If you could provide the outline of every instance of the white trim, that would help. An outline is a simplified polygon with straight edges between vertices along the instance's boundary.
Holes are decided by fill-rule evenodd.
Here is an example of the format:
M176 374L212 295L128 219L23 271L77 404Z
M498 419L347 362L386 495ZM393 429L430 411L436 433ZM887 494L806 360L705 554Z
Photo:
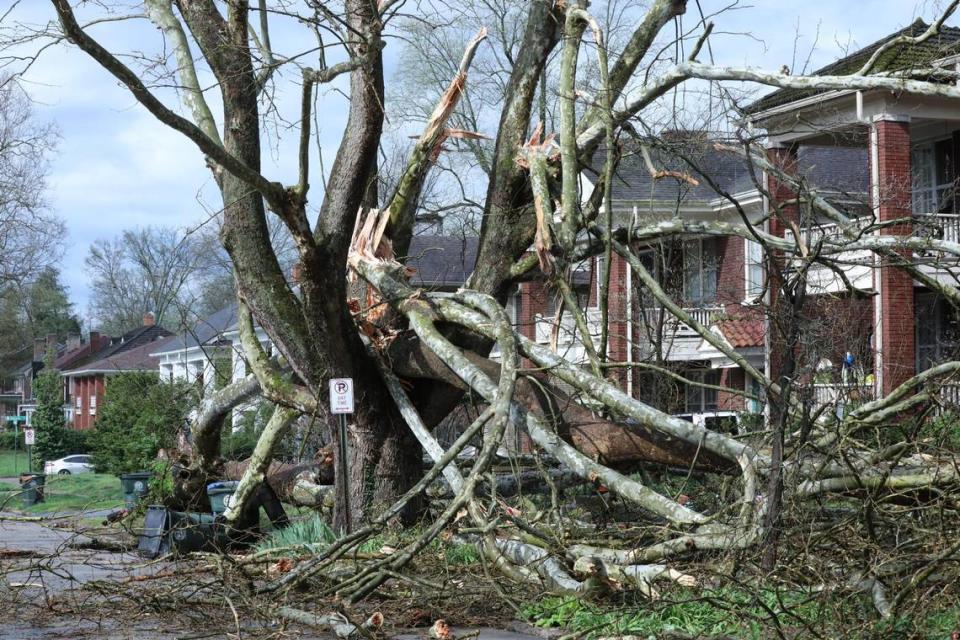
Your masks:
M744 270L744 290L743 303L749 305L758 304L765 289L766 272L764 262L763 245L749 238L743 238L744 244L743 254L744 258L743 262ZM759 284L759 294L751 296L750 293L751 286L750 277L750 249L751 245L757 245L760 249L760 262L758 263L761 270L761 281Z
M882 296L880 270L882 266L879 254L874 253L873 259L875 267L872 272L875 295L874 302L874 343L873 347L874 357L875 391L876 397L881 397L883 385L883 343L882 339L883 325L883 311L881 303ZM869 140L871 159L871 203L875 216L879 218L880 195L879 172L879 148L878 133L876 122L871 122L870 127L870 135ZM875 233L879 236L879 229Z
M882 122L890 122L911 123L911 116L906 114L879 113L871 117L871 123Z
M761 121L777 115L783 114L810 106L842 97L855 93L855 90L843 89L845 90L833 90L772 107L766 110L749 115L747 120L752 124L756 124Z

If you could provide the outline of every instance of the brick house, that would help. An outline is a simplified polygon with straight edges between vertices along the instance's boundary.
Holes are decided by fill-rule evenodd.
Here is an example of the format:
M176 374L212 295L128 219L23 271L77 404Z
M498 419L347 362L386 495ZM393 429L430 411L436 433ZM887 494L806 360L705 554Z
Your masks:
M156 325L152 314L145 314L142 326L133 329L118 337L108 337L92 332L90 339L85 345L62 356L64 364L57 367L63 380L65 414L70 425L75 429L89 429L95 425L98 407L101 403L110 375L129 371L157 371L156 360L150 355L173 335L161 326Z
M883 91L818 91L778 90L760 99L747 110L748 123L756 130L767 132L770 160L789 171L797 165L797 160L811 145L827 145L836 150L858 151L865 157L869 181L865 208L854 219L870 233L886 236L931 237L954 242L960 241L960 204L955 196L960 168L960 104L956 99L936 98ZM886 394L910 377L936 363L957 357L959 341L956 313L943 297L889 262L871 254L852 252L841 256L845 280L823 267L810 274L820 319L832 317L847 330L860 334L859 346L867 348L862 362L873 375L874 393ZM939 35L921 43L897 46L881 55L874 72L901 72L913 77L955 83L960 65L960 27L943 27ZM924 276L956 287L956 257L902 250L900 257L916 264ZM899 35L918 36L928 28L921 20L820 70L816 74L848 74L860 68L880 46ZM796 220L801 233L811 237L840 236L836 226L821 218L798 212L795 207L785 211ZM955 405L960 397L954 384L944 384L940 394L944 402ZM780 198L789 199L791 190L768 176L770 191ZM788 237L793 233L773 223L770 231Z

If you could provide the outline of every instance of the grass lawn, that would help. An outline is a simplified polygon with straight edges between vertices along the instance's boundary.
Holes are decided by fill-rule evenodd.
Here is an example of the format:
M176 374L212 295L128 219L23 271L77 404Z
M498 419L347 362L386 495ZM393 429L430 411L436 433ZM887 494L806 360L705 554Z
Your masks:
M16 452L9 450L0 450L0 477L10 477L15 476L28 470L28 458L25 450L21 449Z
M17 495L8 500L11 494L3 491L9 487L0 486L0 504L6 503L5 508L18 510L28 513L39 513L54 512L58 513L121 507L123 502L120 480L114 475L89 473L66 476L53 476L46 478L45 501L28 507L22 507L21 497Z

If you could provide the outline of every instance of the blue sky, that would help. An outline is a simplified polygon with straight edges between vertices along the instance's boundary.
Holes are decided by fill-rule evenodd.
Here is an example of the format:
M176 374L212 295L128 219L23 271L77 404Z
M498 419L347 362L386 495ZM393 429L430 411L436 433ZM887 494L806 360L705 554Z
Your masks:
M76 49L61 45L47 50L28 73L26 86L37 103L37 118L57 123L61 137L51 164L49 199L53 210L67 222L70 236L61 272L80 313L86 316L89 278L83 266L89 244L98 238L113 237L125 228L154 224L194 226L216 208L217 200L201 155L184 138L160 125L102 70ZM848 49L862 46L921 17L931 19L940 3L909 0L862 0L855 2L828 0L757 0L741 2L742 8L719 16L713 50L719 63L776 69L793 61L795 45L802 63L820 32L811 60L812 68L828 63ZM145 22L138 26L103 25L93 30L113 50L150 50L161 42L158 32ZM330 88L321 104L321 141L328 167L345 123L346 102ZM290 182L294 173L292 136L285 136L276 148L265 155L264 172L270 178ZM13 16L39 25L53 17L48 1L25 0ZM312 37L303 30L281 25L273 39L295 48L299 37ZM278 95L280 109L295 113L298 95ZM731 4L734 0L699 0L707 13ZM395 40L388 45L387 56L392 76L393 51L400 45ZM688 21L696 16L696 2L690 2ZM172 97L167 103L179 106Z

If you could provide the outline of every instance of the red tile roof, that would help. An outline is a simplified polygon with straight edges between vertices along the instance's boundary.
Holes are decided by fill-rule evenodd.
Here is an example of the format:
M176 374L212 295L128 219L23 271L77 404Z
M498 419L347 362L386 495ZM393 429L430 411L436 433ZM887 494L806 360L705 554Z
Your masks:
M765 324L762 315L757 313L746 313L720 322L719 327L724 336L733 348L758 347L763 346L764 342Z

